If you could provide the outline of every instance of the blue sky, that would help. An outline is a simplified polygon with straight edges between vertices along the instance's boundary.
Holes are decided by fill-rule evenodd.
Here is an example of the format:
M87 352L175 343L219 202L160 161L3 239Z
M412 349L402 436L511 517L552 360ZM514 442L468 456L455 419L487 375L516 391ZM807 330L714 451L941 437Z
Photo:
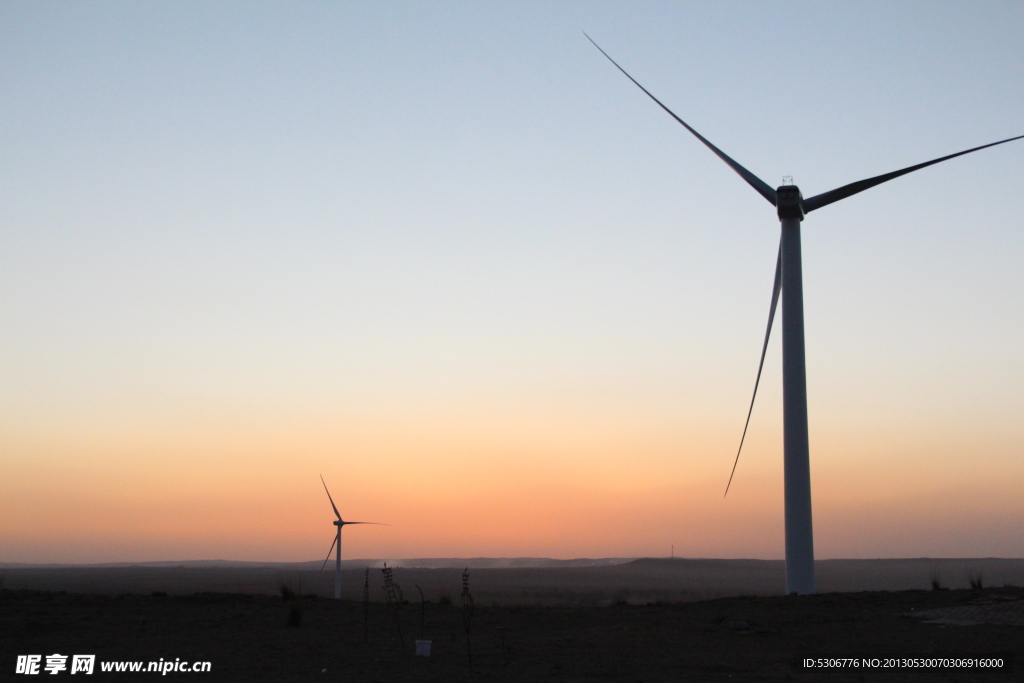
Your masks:
M0 334L0 434L9 470L0 495L27 520L47 496L38 483L53 475L74 489L66 462L97 475L96 490L106 492L122 459L152 463L138 473L158 478L174 470L175 455L160 446L183 438L213 463L251 447L249 432L267 429L284 445L291 434L341 432L353 421L387 426L285 450L312 472L355 442L393 455L396 469L416 456L389 441L396 432L459 452L459 437L426 436L430 423L446 434L475 433L487 449L515 434L544 445L501 456L549 463L614 434L625 444L661 442L651 449L602 451L595 468L612 482L635 466L659 481L725 482L749 397L767 310L778 235L773 209L623 77L583 37L584 30L678 115L772 186L791 174L807 197L843 184L1024 132L1024 7L1017 3L441 3L6 3L0 5ZM1024 145L1021 141L941 164L813 213L803 226L812 458L816 492L853 476L867 490L888 490L882 479L910 477L910 498L894 490L888 501L925 517L929 495L983 501L987 488L1004 486L981 524L1020 517L1007 488L1024 483L1021 382ZM773 341L746 463L737 476L761 483L769 499L782 487L779 358ZM1021 554L1020 538L997 534L980 546L928 540L921 553ZM901 539L830 545L833 555L899 553ZM775 552L739 537L732 546L696 546L694 552L765 555ZM643 546L594 540L580 554L644 554ZM573 470L538 463L530 475L573 485ZM557 553L557 546L521 540L506 554ZM271 447L256 457L268 473L285 454ZM18 557L52 556L29 543ZM432 549L394 542L394 554ZM27 528L12 522L4 533L20 540Z

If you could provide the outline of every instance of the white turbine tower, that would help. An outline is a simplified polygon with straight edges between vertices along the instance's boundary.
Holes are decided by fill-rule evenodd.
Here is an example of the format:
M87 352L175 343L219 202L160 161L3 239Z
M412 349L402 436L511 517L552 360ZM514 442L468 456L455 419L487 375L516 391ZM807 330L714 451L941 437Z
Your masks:
M989 147L1024 138L1018 136L966 150L885 174L855 182L804 200L796 185L784 185L774 189L721 151L687 124L634 79L591 39L586 36L624 75L728 165L744 180L776 208L781 224L781 235L768 323L750 407L726 493L732 480L749 423L770 333L780 293L784 293L782 312L783 358L785 541L786 559L786 593L814 594L815 586L810 483L804 336L800 225L807 213L898 177L940 162Z
M360 524L364 524L387 525L381 523L344 521L335 505L323 479L322 475L320 475L324 487L332 507L337 518L333 523L337 528L337 532L323 564L320 571L322 571L330 557L332 551L336 550L335 575L334 598L340 600L341 592L341 533L343 525Z

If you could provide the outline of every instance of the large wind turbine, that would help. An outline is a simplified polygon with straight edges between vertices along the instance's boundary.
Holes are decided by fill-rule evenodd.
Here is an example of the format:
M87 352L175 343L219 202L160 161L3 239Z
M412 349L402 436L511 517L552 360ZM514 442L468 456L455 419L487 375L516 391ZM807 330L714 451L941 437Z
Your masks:
M776 207L781 224L781 235L768 323L750 407L732 473L734 473L750 419L780 292L784 292L782 312L783 358L785 541L786 553L786 593L814 594L815 588L808 435L804 338L800 225L806 214L895 178L940 162L989 147L1024 138L1018 136L963 151L878 176L858 181L806 199L795 185L783 185L774 189L716 147L674 113L631 76L588 36L586 36L605 57L666 112L704 144L770 203Z
M344 521L335 505L323 479L322 475L320 475L324 487L337 519L332 523L337 527L337 531L334 540L325 560L321 568L322 571L330 557L332 551L336 550L335 575L335 586L334 595L335 599L340 599L341 593L341 533L343 525L360 524L364 524L387 525L380 523Z

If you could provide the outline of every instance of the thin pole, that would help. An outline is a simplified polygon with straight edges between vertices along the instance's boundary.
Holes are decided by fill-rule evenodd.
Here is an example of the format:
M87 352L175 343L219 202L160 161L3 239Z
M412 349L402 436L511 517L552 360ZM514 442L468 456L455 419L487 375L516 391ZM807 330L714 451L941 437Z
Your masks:
M363 597L364 625L364 643L368 643L368 628L369 606L369 577L370 569L367 567L365 571L365 577Z
M336 600L340 600L341 594L341 535L342 528L340 524L338 525L336 559L335 586L334 596Z
M422 589L417 585L419 584L414 584L421 596L421 622L420 637L423 638L425 631L425 598Z
M783 361L784 425L784 486L785 508L786 594L814 594L815 587L807 406L801 256L800 218L783 218L781 222L782 233Z

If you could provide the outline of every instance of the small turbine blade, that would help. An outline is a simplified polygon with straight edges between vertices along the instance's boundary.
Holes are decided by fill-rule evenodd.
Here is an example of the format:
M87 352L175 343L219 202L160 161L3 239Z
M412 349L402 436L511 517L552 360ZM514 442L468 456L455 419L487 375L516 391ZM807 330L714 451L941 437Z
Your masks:
M364 522L355 521L351 522L343 522L344 525L357 524L383 525L390 526L390 524L382 523L368 522Z
M338 520L342 520L340 513L335 505L321 474L321 479L330 501L333 509L336 515Z
M334 547L338 540L338 534L340 534L340 528L339 531L335 536L332 542L332 544L329 550L326 558L322 566L320 571L322 571L326 565L326 562L329 561L331 554L334 549Z
M776 205L776 190L770 186L723 152L701 135L673 112L638 82L616 62L588 35L584 32L587 38L604 56L657 104L696 137L706 146L710 149L752 187L773 205Z
M912 172L950 159L993 146L1024 138L1022 135L977 147L939 158L889 173L855 182L804 200L804 211L808 213L817 209L846 198L880 184Z
M727 496L736 469L751 417L764 361L781 288L781 239L777 260L770 311L758 370L752 397L741 440L724 496Z

